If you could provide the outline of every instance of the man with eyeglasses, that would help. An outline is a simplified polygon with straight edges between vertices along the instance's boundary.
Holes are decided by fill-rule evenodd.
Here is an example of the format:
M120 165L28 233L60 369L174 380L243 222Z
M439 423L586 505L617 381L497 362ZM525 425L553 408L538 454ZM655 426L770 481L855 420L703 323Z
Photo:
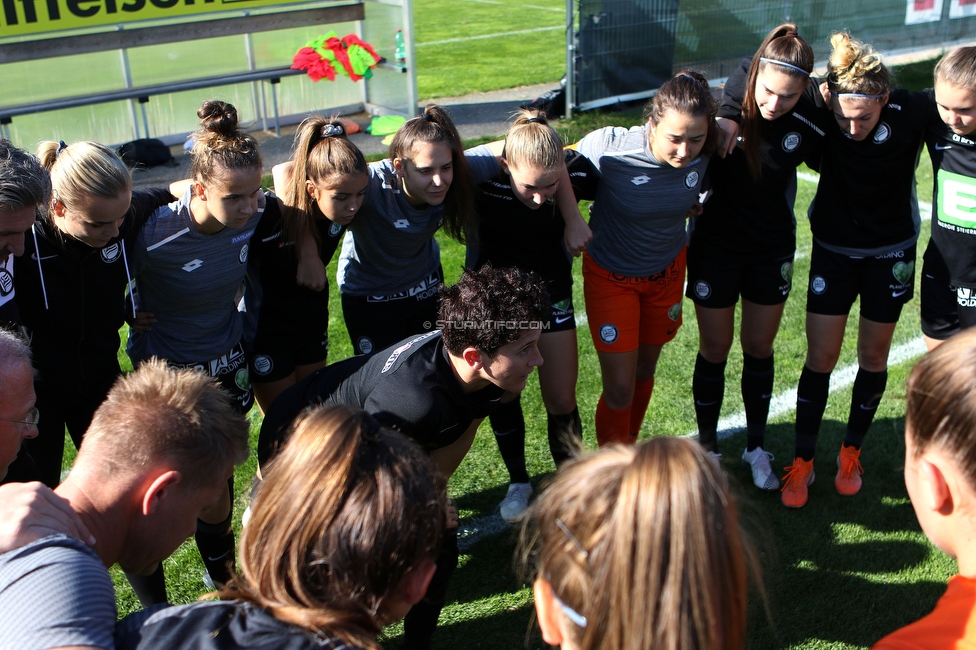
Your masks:
M154 359L143 363L138 370L119 379L95 414L69 476L56 488L56 494L66 499L97 538L92 548L66 534L51 535L0 555L0 649L37 650L80 647L113 649L117 616L115 593L108 567L118 564L127 573L149 575L195 530L198 517L221 506L234 467L248 458L248 423L231 408L231 397L199 370L175 370Z
M34 465L25 453L17 464L21 476L11 476L8 471L20 452L23 440L37 435L36 425L39 415L34 403L33 372L29 347L19 336L0 327L0 482L12 481L0 486L0 553L16 548L51 534L64 533L90 544L94 543L91 533L66 501L41 483L12 482L15 480L31 480L30 470Z

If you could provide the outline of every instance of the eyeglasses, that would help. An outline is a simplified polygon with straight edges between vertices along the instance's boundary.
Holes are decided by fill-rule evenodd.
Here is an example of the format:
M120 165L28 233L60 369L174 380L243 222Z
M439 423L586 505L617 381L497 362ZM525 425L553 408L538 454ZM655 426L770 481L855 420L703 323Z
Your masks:
M39 411L37 407L32 407L28 413L27 419L23 420L13 419L8 419L0 418L1 421L23 424L31 428L36 427L39 420Z

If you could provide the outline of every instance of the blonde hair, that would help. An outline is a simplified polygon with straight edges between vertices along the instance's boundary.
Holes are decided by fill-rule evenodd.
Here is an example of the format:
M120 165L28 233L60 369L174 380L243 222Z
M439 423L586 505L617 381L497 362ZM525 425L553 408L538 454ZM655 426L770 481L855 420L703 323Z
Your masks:
M37 155L43 167L49 171L52 185L51 204L59 203L69 208L85 197L115 198L131 190L132 182L130 170L116 153L104 145L94 142L84 141L66 145L62 142L44 141L38 146Z
M942 81L954 86L976 92L976 46L957 47L943 56L936 65L934 71L934 78L938 81Z
M852 38L849 34L842 32L832 34L830 41L833 49L829 58L827 79L830 90L835 94L847 94L882 95L888 92L893 82L893 76L884 64L880 55L869 45Z
M239 120L236 108L231 104L218 100L206 100L197 112L201 126L193 135L194 145L190 152L191 158L191 178L207 183L214 179L217 167L229 170L262 169L262 162L256 139L238 130Z
M229 465L241 464L248 457L248 423L233 409L231 397L211 378L197 369L171 369L163 361L154 358L141 364L136 371L118 379L95 414L85 436L85 443L79 451L79 459L89 459L106 474L133 472L152 467L163 461L171 464L171 468L180 471L187 487L193 489L225 481L223 471Z
M375 640L384 622L382 608L385 599L393 594L409 571L435 557L445 525L445 482L426 453L415 443L398 433L385 429L370 415L348 406L319 406L302 415L283 450L272 460L251 504L252 518L242 534L240 544L240 574L220 596L248 601L266 609L276 618L318 634L335 636L352 646L380 650Z
M346 138L344 128L338 118L327 119L320 116L310 116L303 121L296 131L295 142L294 168L285 189L283 218L286 237L294 238L310 232L317 236L317 231L313 223L321 214L316 202L306 189L306 180L318 184L339 183L341 178L350 175L368 173L367 163L361 151Z
M976 490L976 386L976 327L955 334L919 360L912 369L907 382L906 429L910 429L914 454L918 458L929 446L936 447L949 455L968 482L970 490Z
M548 580L556 597L586 619L584 627L575 626L581 650L613 649L618 650L740 650L744 646L746 618L747 560L753 558L739 528L737 507L723 474L698 444L686 439L659 437L635 446L614 446L563 465L554 480L531 507L522 531L523 558L532 558L532 576Z
M509 165L517 169L540 168L548 171L559 169L565 165L565 154L560 137L550 125L544 111L523 108L518 111L515 121L506 134L503 156Z

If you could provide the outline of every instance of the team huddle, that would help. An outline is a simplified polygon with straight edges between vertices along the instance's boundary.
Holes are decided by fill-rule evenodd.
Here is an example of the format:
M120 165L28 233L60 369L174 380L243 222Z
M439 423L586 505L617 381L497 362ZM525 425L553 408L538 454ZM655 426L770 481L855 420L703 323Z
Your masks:
M933 614L881 641L877 647L951 647L976 640L976 563L976 475L976 329L976 246L976 46L953 49L935 67L934 89L912 93L898 89L877 52L846 34L834 34L826 78L813 77L814 53L792 24L783 24L730 76L719 102L700 73L680 71L649 100L641 126L600 128L567 147L541 111L521 110L503 140L465 150L448 113L432 104L396 131L386 160L368 164L337 118L308 117L296 131L294 160L273 168L274 191L262 189L263 166L257 141L240 130L235 107L212 99L199 109L189 178L165 189L133 190L130 172L112 149L93 142L42 142L36 156L0 142L0 369L0 648L375 648L382 627L404 619L404 649L430 648L458 559L458 514L445 489L487 417L511 480L500 517L522 526L520 553L545 642L567 648L686 648L736 650L745 647L747 587L758 566L719 462L718 428L737 305L741 300L742 395L748 430L742 458L759 490L779 490L786 507L806 506L817 439L852 307L859 298L858 367L834 484L839 495L856 496L862 485L861 449L887 384L887 357L903 305L913 298L920 217L913 174L924 143L935 169L932 234L922 265L921 326L931 351L911 373L906 420L906 485L924 532L960 565ZM775 373L773 347L793 281L796 169L804 162L821 175L809 216L814 240L806 302L807 354L797 390L795 459L780 478L763 446ZM700 337L692 384L700 438L637 440L653 391L657 361L681 326L683 297L694 302ZM526 425L519 396L537 368L556 476L534 501L525 458ZM161 563L192 532L217 599L170 608ZM602 391L592 420L581 418L576 393L579 368L571 256L581 256L586 317L601 371ZM233 533L234 469L249 457L247 413L256 402L263 416L257 452L260 467L239 542ZM325 269L337 251L342 313L356 356L328 363L329 294ZM467 245L466 268L456 284L445 286L436 231ZM146 610L119 621L109 567L118 563ZM62 479L65 429L80 452L68 476ZM134 372L123 376L117 354L124 323ZM583 452L583 430L592 424L600 451ZM592 200L587 222L577 204Z

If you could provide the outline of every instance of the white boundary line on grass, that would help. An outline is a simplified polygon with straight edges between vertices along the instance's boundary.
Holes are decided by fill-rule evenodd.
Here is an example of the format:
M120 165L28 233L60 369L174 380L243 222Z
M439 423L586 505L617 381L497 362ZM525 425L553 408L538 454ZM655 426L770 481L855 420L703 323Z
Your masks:
M517 8L526 8L561 13L565 13L565 8L543 7L545 6L519 4ZM467 1L493 5L512 6L510 3L500 2L493 0L467 0Z
M527 34L540 32L560 30L565 30L565 25L558 26L543 27L493 34L454 38L436 41L416 43L415 47L422 47L478 40L490 39L492 38Z

